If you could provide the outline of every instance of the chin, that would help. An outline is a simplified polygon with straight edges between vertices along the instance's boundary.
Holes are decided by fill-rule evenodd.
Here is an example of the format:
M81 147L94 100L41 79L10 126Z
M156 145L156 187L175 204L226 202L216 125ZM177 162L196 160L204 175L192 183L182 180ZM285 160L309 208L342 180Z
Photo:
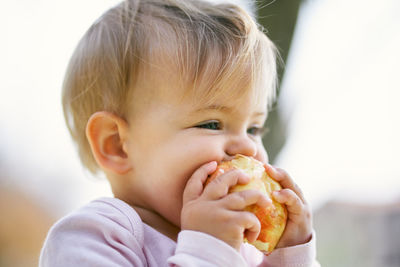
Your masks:
M261 225L261 230L257 239L253 242L249 243L256 247L259 250L265 253L270 253L276 246L285 228L287 219L287 211L285 206L273 200L271 192L282 189L279 183L268 176L265 170L263 163L255 159L241 155L236 155L232 160L221 162L218 166L216 171L208 178L207 183L208 183L225 172L234 169L240 169L252 178L250 182L244 185L238 185L231 187L229 192L237 192L247 190L259 190L269 198L272 199L273 205L263 208L256 205L247 206L245 210L254 213L259 220ZM244 241L247 242L246 238Z

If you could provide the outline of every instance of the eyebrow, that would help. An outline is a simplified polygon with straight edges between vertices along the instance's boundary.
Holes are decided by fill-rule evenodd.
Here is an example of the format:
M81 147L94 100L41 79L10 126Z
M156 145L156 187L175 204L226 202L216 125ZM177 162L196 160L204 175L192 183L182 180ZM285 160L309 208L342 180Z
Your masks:
M225 106L213 104L205 107L200 108L194 111L194 113L202 112L207 111L214 111L212 110L221 111L229 112L233 111L233 108ZM259 111L261 112L256 112L255 111L254 116L265 116L266 114L266 112L265 112Z
M214 104L212 105L211 105L197 109L196 111L195 109L196 114L198 112L208 111L211 110L224 111L228 111L228 112L233 110L232 108L224 106Z

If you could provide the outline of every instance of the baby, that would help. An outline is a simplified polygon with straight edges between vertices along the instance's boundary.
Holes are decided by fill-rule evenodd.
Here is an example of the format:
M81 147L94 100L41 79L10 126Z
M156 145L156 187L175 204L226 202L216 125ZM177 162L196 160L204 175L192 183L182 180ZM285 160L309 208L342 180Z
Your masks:
M71 59L63 87L63 103L65 118L71 134L77 144L82 162L91 172L103 171L108 179L115 197L95 200L57 222L49 232L40 256L40 266L319 266L315 258L315 241L309 208L300 190L286 172L267 164L267 154L262 144L261 135L269 104L274 100L276 73L276 56L275 47L246 12L238 7L228 4L215 5L197 0L127 0L108 11L95 22L82 38ZM286 205L288 212L287 226L275 250L266 256L253 246L243 243L244 237L251 241L256 240L261 225L255 215L243 210L248 205L268 206L271 201L257 191L250 190L234 193L227 193L232 185L249 183L249 177L239 170L227 172L205 186L206 177L216 170L217 163L232 158L237 154L250 156L266 164L268 174L282 185L283 189L273 195L275 200Z

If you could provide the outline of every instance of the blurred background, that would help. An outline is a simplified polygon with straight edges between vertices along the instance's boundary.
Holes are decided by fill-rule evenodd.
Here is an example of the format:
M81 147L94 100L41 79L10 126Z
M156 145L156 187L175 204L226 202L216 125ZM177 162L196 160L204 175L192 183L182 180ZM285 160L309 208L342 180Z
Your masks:
M323 266L400 266L400 104L400 0L293 0L259 1L231 0L248 9L266 29L270 38L278 45L283 61L280 71L280 84L278 100L267 122L270 131L264 141L272 163L286 169L302 188L313 209L314 224L317 234L318 259ZM3 1L0 11L0 94L0 266L36 266L41 247L49 227L62 216L94 198L111 195L107 182L101 177L93 177L81 167L78 157L63 120L60 97L62 80L69 59L77 42L94 20L119 0L54 1L46 0L19 0L15 1Z

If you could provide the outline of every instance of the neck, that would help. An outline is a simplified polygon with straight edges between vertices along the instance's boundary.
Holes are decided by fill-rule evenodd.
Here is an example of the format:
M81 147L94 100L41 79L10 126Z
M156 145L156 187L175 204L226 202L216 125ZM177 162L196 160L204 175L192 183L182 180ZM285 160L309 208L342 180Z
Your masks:
M171 223L164 218L162 216L155 212L138 206L132 206L139 215L144 223L145 223L152 227L156 230L162 234L163 234L176 242L177 242L177 238L178 234L180 231L179 227L176 226Z
M124 179L109 179L112 186L114 197L118 198L130 205L138 214L143 222L150 226L162 234L168 237L176 242L179 231L180 233L180 228L166 219L162 216L156 212L150 209L146 208L143 204L143 202L138 199L132 199L132 195L136 195L138 194L133 194L130 190L129 195L126 189L126 183ZM124 183L120 183L119 181L124 181ZM111 177L110 175L106 177Z

